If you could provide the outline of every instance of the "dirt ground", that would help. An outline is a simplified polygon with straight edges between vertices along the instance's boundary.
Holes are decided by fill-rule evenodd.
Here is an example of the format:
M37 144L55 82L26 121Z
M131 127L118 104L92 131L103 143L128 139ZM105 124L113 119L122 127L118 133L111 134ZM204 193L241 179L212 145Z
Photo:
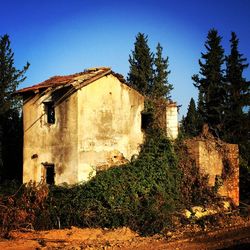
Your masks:
M0 249L9 250L18 250L67 249L65 250L74 249L85 249L89 250L98 249L121 249L128 250L137 249L148 250L152 249L180 250L225 249L229 250L234 249L250 249L250 219L243 219L240 217L236 217L226 223L212 228L204 226L202 227L195 224L190 224L172 231L167 230L161 234L148 237L142 237L128 228L125 227L113 230L103 229L82 229L74 227L70 229L42 231L26 230L16 230L11 232L9 240L5 239L0 239Z

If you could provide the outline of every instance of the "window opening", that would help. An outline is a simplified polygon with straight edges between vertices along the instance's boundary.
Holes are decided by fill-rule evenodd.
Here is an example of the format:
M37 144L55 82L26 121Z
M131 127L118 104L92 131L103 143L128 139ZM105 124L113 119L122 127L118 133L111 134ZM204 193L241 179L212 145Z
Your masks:
M46 107L47 119L47 123L54 124L55 122L55 113L54 102L47 102L45 103Z
M153 117L151 113L141 113L141 129L144 130L148 129L152 123L153 119Z

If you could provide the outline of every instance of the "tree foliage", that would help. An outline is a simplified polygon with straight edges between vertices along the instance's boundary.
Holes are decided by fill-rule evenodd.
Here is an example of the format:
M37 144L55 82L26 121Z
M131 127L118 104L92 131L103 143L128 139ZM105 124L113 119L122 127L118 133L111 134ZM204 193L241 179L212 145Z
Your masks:
M234 32L232 32L230 41L231 47L230 55L224 57L224 50L221 45L221 38L216 30L212 29L208 32L207 40L205 43L206 53L202 53L201 60L199 60L200 70L200 75L195 74L192 78L194 81L194 85L199 89L198 111L202 116L203 122L205 122L221 136L226 140L233 143L240 143L245 137L249 126L249 122L247 118L247 113L243 111L249 107L250 99L249 89L250 83L243 76L243 72L248 66L243 55L239 53L238 48L239 40ZM225 71L223 67L225 61L226 63Z
M136 40L134 44L134 51L132 51L132 55L129 56L130 69L127 80L132 86L144 95L146 95L154 99L161 98L165 98L169 99L171 90L173 89L173 85L168 82L168 77L170 73L169 66L168 57L164 58L162 54L163 49L159 42L157 45L156 50L156 54L152 53L148 45L148 37L142 33L137 33Z
M234 32L232 32L230 41L231 47L230 54L226 58L226 72L227 94L227 99L225 113L225 134L224 139L231 143L235 143L239 145L240 155L240 180L241 198L245 198L249 197L250 171L250 148L249 135L250 121L249 117L250 107L250 82L245 79L243 75L245 69L249 68L248 67L247 59L242 56L244 55L240 53L238 48L239 40ZM246 112L248 108L248 113Z
M226 57L226 73L227 93L226 108L225 113L226 135L227 139L231 142L238 143L246 138L247 130L247 118L247 114L243 111L243 107L250 106L250 82L247 82L243 75L244 70L248 67L247 59L243 57L243 54L239 54L238 47L239 40L234 32L232 32L230 41L231 45L231 50L230 55Z
M165 97L168 99L170 98L170 93L173 88L173 85L168 82L168 75L170 74L170 70L168 70L169 64L169 58L164 59L162 53L163 49L159 42L156 48L156 55L154 61L155 70L154 71L154 76L151 94L154 98Z
M225 60L224 51L221 45L221 38L218 33L215 29L211 29L208 33L207 37L207 41L205 43L206 53L201 53L201 58L199 61L200 71L200 75L197 74L192 77L195 87L197 87L199 91L199 95L200 99L198 108L205 122L209 124L210 128L214 129L216 132L220 132L222 128L223 124L223 112L225 105L225 98L226 94L223 71L222 67Z
M0 38L0 176L4 175L3 174L3 170L8 168L7 164L10 159L16 158L10 155L12 154L16 155L16 151L17 147L20 151L20 121L21 123L20 114L20 102L17 97L13 96L19 84L25 80L25 76L24 75L27 70L29 66L29 62L24 66L22 70L18 70L14 65L14 54L12 51L10 44L9 36L6 34Z
M19 104L17 98L13 97L13 94L20 83L24 81L26 78L24 75L27 70L29 66L29 62L24 66L22 70L19 70L15 68L14 63L14 54L11 49L10 44L9 36L6 34L0 38L0 115L2 115L11 109L15 109Z
M152 86L153 76L153 53L151 52L149 47L147 43L148 43L148 38L145 34L141 33L138 33L137 37L136 35L136 40L134 44L134 51L132 51L132 55L129 56L130 70L128 76L128 82L136 89L143 94L149 94Z
M183 127L185 134L192 137L193 136L197 136L201 130L201 125L202 127L200 115L196 108L195 102L193 98L191 98L188 109L186 117L183 120Z

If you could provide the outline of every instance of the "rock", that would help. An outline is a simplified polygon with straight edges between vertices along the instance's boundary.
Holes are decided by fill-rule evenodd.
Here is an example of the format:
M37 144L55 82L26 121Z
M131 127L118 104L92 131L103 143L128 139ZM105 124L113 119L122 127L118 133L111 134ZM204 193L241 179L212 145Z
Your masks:
M170 237L174 234L172 232L168 231L166 234L166 236Z
M193 206L191 210L192 212L194 217L198 219L203 217L205 216L212 215L218 213L218 211L214 209L207 208L205 209L204 207L198 206L194 206L194 208Z
M189 210L185 209L184 210L182 213L183 214L185 218L189 219L190 218L192 214Z

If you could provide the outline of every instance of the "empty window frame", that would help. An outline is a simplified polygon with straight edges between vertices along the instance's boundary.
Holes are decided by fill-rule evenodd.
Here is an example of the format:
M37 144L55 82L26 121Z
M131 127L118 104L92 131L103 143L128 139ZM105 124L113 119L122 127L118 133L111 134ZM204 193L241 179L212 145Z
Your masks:
M44 105L45 103L45 107L47 118L47 123L52 124L56 123L55 122L55 113L54 102L45 102Z

